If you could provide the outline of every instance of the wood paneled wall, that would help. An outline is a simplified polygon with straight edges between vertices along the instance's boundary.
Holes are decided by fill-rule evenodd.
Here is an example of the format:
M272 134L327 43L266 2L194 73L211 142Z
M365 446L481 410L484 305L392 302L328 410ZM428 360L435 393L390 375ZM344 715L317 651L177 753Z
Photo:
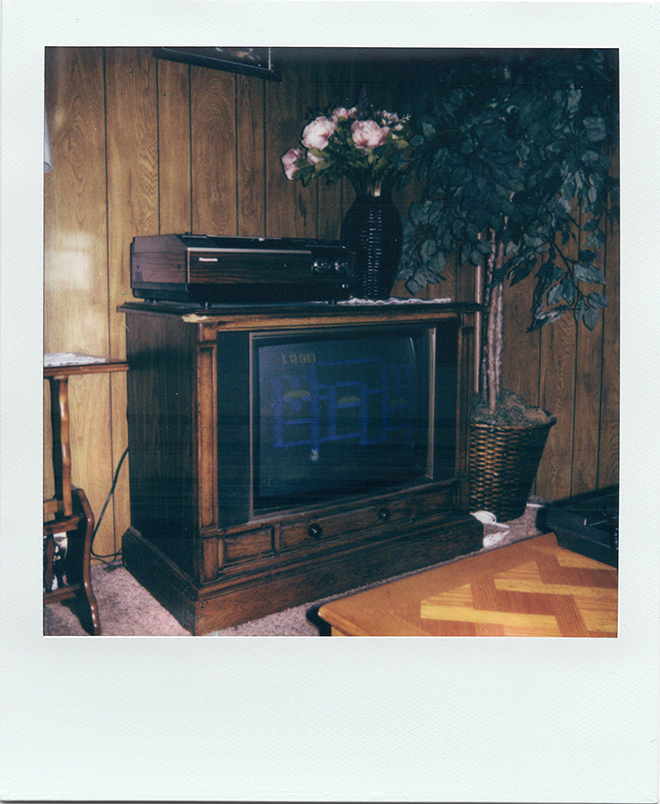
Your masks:
M46 54L46 105L54 169L45 178L44 348L46 352L76 351L125 358L125 320L116 307L130 299L129 247L134 236L172 232L337 238L344 213L353 199L350 186L315 183L306 188L284 179L279 156L298 141L302 125L325 104L354 106L363 83L373 103L391 109L398 92L392 75L349 60L310 62L303 52L290 54L282 64L282 80L278 82L156 59L149 48L48 48ZM604 264L610 305L597 329L590 333L564 320L535 334L526 333L531 284L510 288L504 375L509 387L553 411L560 418L550 437L535 489L539 495L555 498L617 482L618 465L618 240L615 232L608 240ZM126 447L126 376L112 374L73 378L71 388L73 482L86 490L97 517L104 504L117 466ZM112 502L97 535L95 551L103 555L117 551L129 522L128 470L130 458L124 462ZM444 282L428 289L428 296L466 297L471 275L450 269ZM52 490L48 397L44 395L45 494ZM404 215L417 189L411 184L395 198ZM401 285L395 286L396 295L408 295Z

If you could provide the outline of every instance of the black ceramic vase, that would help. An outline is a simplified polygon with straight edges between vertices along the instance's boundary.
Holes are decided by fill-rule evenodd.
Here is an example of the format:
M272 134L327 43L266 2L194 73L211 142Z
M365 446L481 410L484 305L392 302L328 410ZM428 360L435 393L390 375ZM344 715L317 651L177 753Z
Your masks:
M367 194L358 194L348 211L342 224L341 235L342 243L356 253L355 275L351 288L352 296L374 300L389 298L395 279L402 251L403 230L400 216L395 206L388 195L375 196Z

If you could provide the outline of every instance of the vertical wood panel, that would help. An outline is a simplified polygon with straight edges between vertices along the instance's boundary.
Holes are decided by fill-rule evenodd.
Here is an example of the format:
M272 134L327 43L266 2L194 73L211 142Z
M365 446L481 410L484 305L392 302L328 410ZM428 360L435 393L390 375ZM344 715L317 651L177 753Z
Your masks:
M47 352L79 351L108 354L107 309L105 182L105 141L102 48L47 48L46 69L48 77L46 100L54 169L45 176L45 283L44 318L46 330L45 347Z
M189 82L189 67L183 63L161 60L156 62L158 73L158 159L159 181L159 233L184 233L192 229L191 195L190 111Z
M322 239L340 239L342 221L346 211L342 186L344 179L330 185L322 179L318 184L318 205L319 209L318 232L318 237ZM349 93L351 74L349 65L344 61L324 63L319 67L318 84L318 111L331 110L345 105L345 99Z
M265 236L265 228L264 129L264 80L240 75L237 78L237 162L238 188L238 221L237 234L243 236Z
M310 69L290 62L282 63L282 81L266 84L265 168L266 182L266 228L268 236L313 238L317 236L317 182L305 188L300 181L287 181L282 168L281 157L289 148L298 146L303 128L318 107L317 88Z
M540 392L539 405L557 417L557 424L551 429L537 476L537 493L550 498L560 498L570 496L573 454L576 342L576 325L572 315L565 315L554 323L544 326L540 332ZM577 258L577 244L573 241L564 248L570 256ZM516 348L510 343L509 350Z
M573 466L571 494L576 494L596 488L598 481L598 464L603 338L603 321L602 314L595 328L591 331L581 323L576 329L576 384L573 451ZM601 251L594 264L605 274L604 255ZM602 286L594 286L589 290L603 292Z
M107 256L103 52L101 48L48 48L46 52L46 104L50 130L53 170L45 176L44 348L46 352L78 352L109 355ZM112 447L110 385L108 375L72 378L69 389L70 429L73 483L85 490L93 510L98 517L110 487L112 474ZM111 516L99 530L95 544L96 552L113 545L113 524ZM49 412L45 411L44 441L51 442ZM46 471L47 484L51 483L52 469L49 460Z
M117 312L117 306L132 299L130 284L130 244L135 236L157 234L159 229L158 200L157 88L156 63L148 49L130 48L107 48L106 53L107 158L108 184L108 255L110 299L107 313L112 356L123 358L126 353L124 315ZM112 377L113 426L113 471L117 467L128 442L126 419L126 377ZM130 523L128 480L130 465L130 456L124 463L113 501L115 520L115 549L120 549L121 536Z
M528 279L513 286L506 285L504 289L504 305L502 371L502 386L516 393L533 405L539 405L541 397L539 387L540 331L527 332L531 321L531 310L534 285L534 277Z
M191 107L193 231L198 234L219 235L235 235L237 224L236 170L236 80L234 74L200 67L191 66Z
M603 312L603 362L600 428L598 488L619 483L619 400L620 386L619 363L620 331L620 264L619 253L620 239L618 223L609 232L606 245L606 283L604 292L609 305ZM614 177L619 175L619 156L617 152L610 172Z

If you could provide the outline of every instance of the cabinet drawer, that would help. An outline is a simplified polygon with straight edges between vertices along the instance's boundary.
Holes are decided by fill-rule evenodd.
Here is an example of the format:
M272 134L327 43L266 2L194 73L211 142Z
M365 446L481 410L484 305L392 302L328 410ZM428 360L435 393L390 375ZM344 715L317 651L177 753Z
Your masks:
M274 553L273 530L270 526L232 536L226 536L219 539L218 560L219 566L234 564L263 557Z
M304 520L294 523L282 525L280 532L281 550L294 548L300 545L324 541L349 535L368 528L381 527L385 524L405 521L411 518L413 511L411 500L406 499L385 502L381 504L327 516Z
M415 518L421 518L430 516L441 513L451 506L455 491L454 486L448 485L432 491L418 493L415 497Z

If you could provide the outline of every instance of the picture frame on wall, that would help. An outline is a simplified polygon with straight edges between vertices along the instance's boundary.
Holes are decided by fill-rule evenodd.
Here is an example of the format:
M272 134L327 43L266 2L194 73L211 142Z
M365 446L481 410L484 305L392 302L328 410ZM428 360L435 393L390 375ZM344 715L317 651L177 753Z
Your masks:
M273 58L273 48L267 47L159 47L154 49L154 55L158 58L172 60L216 69L257 76L270 79L279 80L280 77Z

